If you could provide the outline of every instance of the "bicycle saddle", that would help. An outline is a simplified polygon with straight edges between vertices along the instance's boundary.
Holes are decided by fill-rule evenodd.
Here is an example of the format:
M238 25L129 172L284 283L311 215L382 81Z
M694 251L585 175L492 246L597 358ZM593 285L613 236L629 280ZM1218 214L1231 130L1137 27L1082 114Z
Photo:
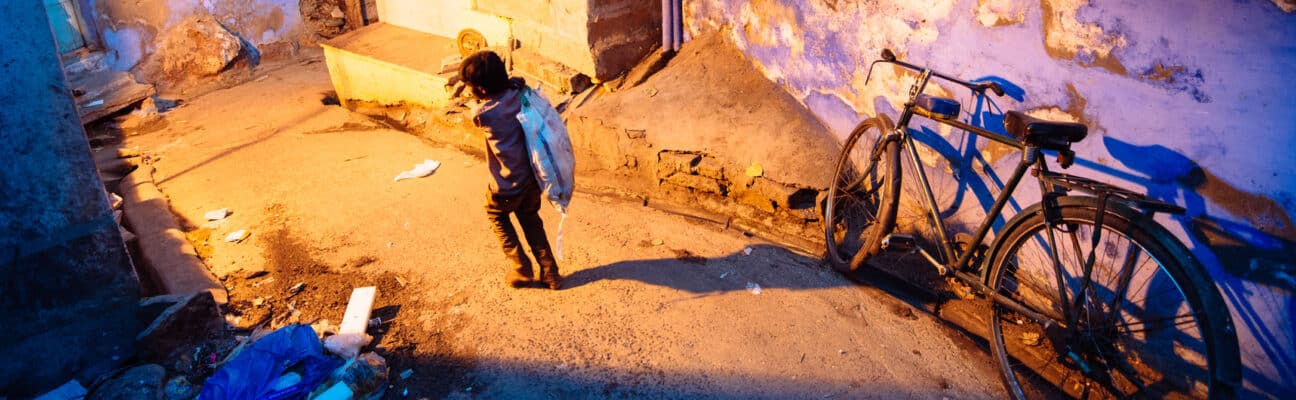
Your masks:
M1018 111L1008 111L1006 115L1004 122L1007 131L1025 144L1051 150L1066 150L1071 143L1080 141L1087 136L1087 126L1079 123L1061 122L1050 121L1039 119Z

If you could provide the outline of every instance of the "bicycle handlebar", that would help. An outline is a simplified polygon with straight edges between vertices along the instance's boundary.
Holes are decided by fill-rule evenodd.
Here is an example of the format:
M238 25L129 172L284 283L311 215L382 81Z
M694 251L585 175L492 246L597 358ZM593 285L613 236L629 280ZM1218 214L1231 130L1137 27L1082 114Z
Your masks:
M996 82L991 81L985 82L975 82L966 81L923 67L898 60L894 52L890 49L884 48L881 53L881 59L873 62L873 64L880 62L888 63L896 65L912 70L921 72L926 71L932 75L953 83L963 86L977 93L982 94L988 89L1000 97L1005 95L1004 89ZM870 65L870 74L871 76L872 65Z

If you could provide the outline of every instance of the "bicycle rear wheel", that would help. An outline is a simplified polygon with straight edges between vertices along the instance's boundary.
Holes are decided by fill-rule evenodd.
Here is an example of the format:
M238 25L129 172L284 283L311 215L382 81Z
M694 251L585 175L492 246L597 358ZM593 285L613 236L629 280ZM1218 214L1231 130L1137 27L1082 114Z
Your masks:
M1227 309L1209 276L1182 245L1157 223L1120 204L1109 204L1102 220L1101 242L1092 246L1097 199L1087 198L1061 198L1060 223L1049 227L1037 203L1010 222L1002 241L994 247L990 289L1062 324L1074 319L1073 329L1040 326L1003 306L995 305L991 323L993 347L1006 387L1013 398L1026 398L1023 381L1050 384L1077 398L1230 398L1234 378L1240 367L1236 338ZM1088 289L1083 290L1082 302L1075 302L1084 282L1084 265L1096 248ZM1061 271L1054 267L1055 254Z
M884 115L862 121L851 133L839 157L825 206L825 226L826 258L838 271L847 272L857 270L871 257L881 251L882 238L894 228L899 193L898 186L901 178L898 141L883 140L893 129L893 123Z

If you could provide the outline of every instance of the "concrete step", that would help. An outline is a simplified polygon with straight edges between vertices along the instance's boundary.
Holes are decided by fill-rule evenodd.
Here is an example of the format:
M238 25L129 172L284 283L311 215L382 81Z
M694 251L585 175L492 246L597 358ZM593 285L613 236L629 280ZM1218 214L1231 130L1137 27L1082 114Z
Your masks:
M448 67L457 63L458 52L453 39L380 22L337 37L323 44L328 70L339 99L345 107L348 101L362 101L388 105L406 104L432 108L442 107L448 103L449 95L446 85L457 73L457 69Z

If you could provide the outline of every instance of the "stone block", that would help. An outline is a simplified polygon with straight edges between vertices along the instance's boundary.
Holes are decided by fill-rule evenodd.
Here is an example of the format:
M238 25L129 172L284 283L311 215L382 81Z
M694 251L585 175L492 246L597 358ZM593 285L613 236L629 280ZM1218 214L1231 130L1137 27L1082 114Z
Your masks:
M658 153L658 163L657 170L659 178L665 178L677 174L692 174L694 166L700 161L701 156L697 154L691 153L671 151L662 151Z
M724 163L715 158L707 156L703 156L697 164L695 170L696 173L703 176L719 180L725 180Z
M732 197L737 203L749 206L768 213L773 213L775 210L775 203L763 194L754 190L743 190L735 193Z
M716 180L698 175L694 175L677 173L665 178L665 182L678 186L685 187L698 191L722 195L726 194L726 187Z
M211 335L225 330L225 321L215 300L210 292L203 291L183 297L165 309L142 331L136 337L139 347L140 354L144 359L155 362L163 362L177 351L185 351L190 347L200 344ZM176 301L176 298L164 298L162 302Z

